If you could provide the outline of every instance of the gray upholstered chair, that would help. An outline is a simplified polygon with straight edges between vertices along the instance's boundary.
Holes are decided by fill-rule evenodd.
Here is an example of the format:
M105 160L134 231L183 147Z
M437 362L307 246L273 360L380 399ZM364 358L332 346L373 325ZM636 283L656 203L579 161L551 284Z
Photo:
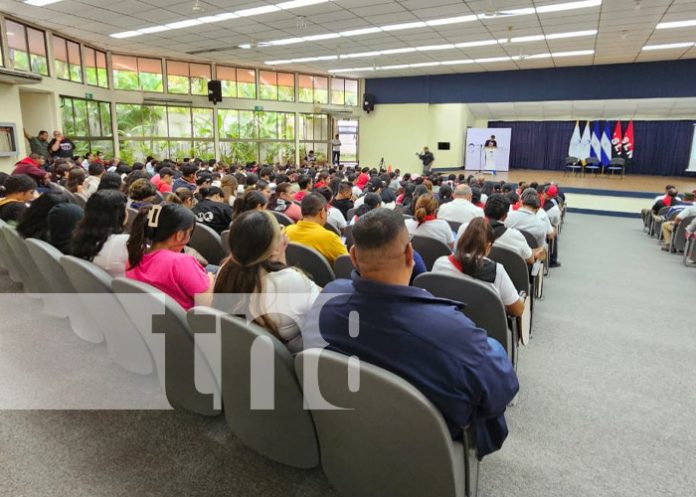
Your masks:
M351 258L349 254L345 254L338 257L334 262L334 267L333 267L336 278L350 279L354 268Z
M290 217L283 213L271 210L268 211L275 217L279 224L283 225L284 226L289 226L295 223L293 221Z
M196 223L188 245L195 249L207 260L209 264L218 265L226 256L220 235L209 227L201 223Z
M318 444L311 415L303 406L303 394L295 376L293 359L289 351L279 340L257 325L248 323L244 320L207 307L196 307L188 312L187 317L190 328L198 336L216 329L219 322L222 360L221 366L222 392L225 406L224 414L231 431L246 445L262 455L282 464L300 468L313 468L319 464Z
M301 268L317 285L324 287L336 278L330 264L323 255L314 249L291 241L286 248L286 258L288 266L295 266Z
M448 256L452 253L449 247L441 241L433 238L422 236L414 236L411 242L414 249L422 256L427 270L430 271L438 258L444 256Z
M469 430L464 430L463 441L453 441L445 421L440 412L419 390L402 378L378 367L362 362L358 368L348 356L321 349L308 349L295 358L296 371L313 417L319 441L322 468L328 479L342 495L366 497L421 497L425 496L452 497L476 496L478 480L478 463L472 437ZM340 409L322 409L315 403L317 386L324 400ZM359 374L359 388L355 390L355 379Z
M8 225L4 221L0 220L0 259L2 259L2 266L8 271L10 278L13 282L21 284L23 280L22 273L19 262L15 258L14 252L9 243L6 239L4 229L13 229Z

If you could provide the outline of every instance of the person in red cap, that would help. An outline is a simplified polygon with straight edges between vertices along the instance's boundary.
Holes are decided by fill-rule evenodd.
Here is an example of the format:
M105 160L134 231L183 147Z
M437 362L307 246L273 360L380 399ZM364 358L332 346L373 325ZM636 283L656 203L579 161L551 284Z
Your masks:
M544 200L542 207L546 212L552 225L557 229L561 221L561 211L558 193L558 187L554 184L550 184L545 189L543 194ZM556 237L550 256L550 267L559 267L562 265L558 260L558 237Z

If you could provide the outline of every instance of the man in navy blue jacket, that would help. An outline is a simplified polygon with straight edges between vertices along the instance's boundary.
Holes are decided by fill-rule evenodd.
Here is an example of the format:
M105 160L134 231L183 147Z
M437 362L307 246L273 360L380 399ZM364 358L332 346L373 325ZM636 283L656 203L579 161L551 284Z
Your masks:
M519 390L518 381L505 351L499 343L487 337L485 330L479 328L460 311L461 303L435 297L423 289L408 286L413 266L413 250L403 216L388 209L376 209L360 217L353 229L354 245L351 249L351 257L356 268L350 280L337 280L327 285L302 326L304 348L325 347L386 369L409 381L436 405L442 413L454 439L461 438L461 427L473 424L476 428L479 459L500 448L508 433L504 415L506 407ZM355 334L355 313L350 317L352 336L349 330L349 314L358 312L358 330Z

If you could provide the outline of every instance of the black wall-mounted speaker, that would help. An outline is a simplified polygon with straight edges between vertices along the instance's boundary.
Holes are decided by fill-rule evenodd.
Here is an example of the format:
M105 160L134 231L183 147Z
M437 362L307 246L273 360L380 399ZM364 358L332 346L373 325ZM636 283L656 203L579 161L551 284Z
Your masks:
M374 110L375 104L375 95L373 94L366 93L364 94L363 103L363 110L369 113L370 112Z
M215 104L222 101L222 92L221 81L217 80L209 80L208 83L208 100Z

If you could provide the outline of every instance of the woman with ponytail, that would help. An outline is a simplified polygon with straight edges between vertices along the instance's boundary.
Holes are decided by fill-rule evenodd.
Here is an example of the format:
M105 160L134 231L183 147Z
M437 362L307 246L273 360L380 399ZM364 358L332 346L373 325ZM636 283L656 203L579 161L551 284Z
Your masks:
M264 210L268 204L268 200L261 191L254 190L249 190L241 196L236 199L232 216L234 220L243 213L252 210Z
M450 249L453 247L454 235L448 222L437 218L437 212L439 208L439 203L429 192L419 196L415 205L414 214L414 219L407 219L406 222L407 229L412 236L423 236L439 240L446 244Z
M188 209L178 204L166 203L142 208L136 217L127 243L128 255L128 264L127 277L154 286L174 299L184 310L188 310L194 306L194 296L211 292L214 280L213 275L207 273L194 257L182 252L189 241L195 224L195 215ZM199 302L202 306L208 302Z
M524 303L502 265L487 258L495 240L494 230L486 218L477 217L470 222L459 240L454 255L439 257L433 265L432 272L470 277L486 284L496 291L505 306L507 313L513 316L521 316L524 311Z
M287 345L291 352L298 352L303 348L298 324L309 310L321 289L303 273L292 267L287 267L285 253L289 241L282 228L270 212L253 210L242 213L231 226L229 234L230 254L219 270L214 289L214 307L232 314L243 314L251 321L265 328ZM245 295L240 300L240 293Z

